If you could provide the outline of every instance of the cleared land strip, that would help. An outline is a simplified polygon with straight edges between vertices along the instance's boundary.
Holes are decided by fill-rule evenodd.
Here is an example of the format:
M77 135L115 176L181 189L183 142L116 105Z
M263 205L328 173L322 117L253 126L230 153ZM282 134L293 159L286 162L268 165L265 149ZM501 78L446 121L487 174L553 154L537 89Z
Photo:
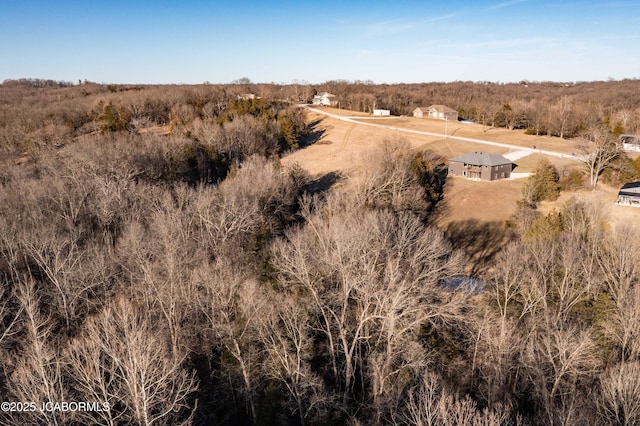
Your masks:
M314 112L328 116L339 120L362 125L407 133L445 138L499 147L507 148L518 152L518 158L535 153L578 161L582 161L581 156L570 155L563 153L547 150L527 148L520 146L472 138L453 136L448 136L444 134L403 128L374 123L359 121L357 117L343 116L331 113L318 109L307 106L304 107Z

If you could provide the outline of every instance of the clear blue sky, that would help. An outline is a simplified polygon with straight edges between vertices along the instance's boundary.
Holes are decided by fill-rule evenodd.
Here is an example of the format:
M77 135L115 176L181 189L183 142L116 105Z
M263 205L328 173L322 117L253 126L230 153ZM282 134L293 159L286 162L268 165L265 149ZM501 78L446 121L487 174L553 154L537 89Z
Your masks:
M370 80L378 83L449 81L582 81L631 78L640 78L640 1L577 0L564 2L546 0L444 1L324 1L320 0L274 1L225 1L186 0L182 1L3 0L0 4L0 81L24 77L72 81L85 80L106 83L227 83L244 76L256 82L290 83L295 80L319 83L333 79Z

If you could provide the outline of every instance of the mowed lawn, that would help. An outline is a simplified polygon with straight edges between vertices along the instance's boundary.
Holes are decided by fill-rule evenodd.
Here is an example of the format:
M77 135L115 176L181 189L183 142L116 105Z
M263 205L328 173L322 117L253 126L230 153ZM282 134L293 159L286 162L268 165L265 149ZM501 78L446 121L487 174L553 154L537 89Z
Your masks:
M310 145L286 155L282 160L283 165L297 163L316 178L335 173L344 177L334 186L339 190L350 190L349 180L367 168L366 153L389 140L402 139L408 141L416 150L430 150L448 159L469 152L479 151L503 155L513 150L447 138L403 133L394 130L360 125L339 120L309 111L308 116L309 122L315 122L314 130L317 136ZM503 223L510 219L515 211L517 200L521 198L521 189L526 179L515 179L491 182L471 181L457 177L449 177L446 185L443 210L438 218L439 225L445 227L452 222L471 220L483 222ZM570 154L575 146L573 142L555 138L526 135L521 131L511 131L504 129L491 129L484 132L481 124L448 124L449 135L457 129L455 135L505 143L529 148L533 147ZM614 204L619 189L600 184L596 191L584 190L572 193L563 193L558 201L551 203L541 203L539 209L542 214L560 208L571 196L599 204L614 225L624 223L640 224L640 208L618 206ZM444 132L444 123L439 120L391 117L393 118L370 118L386 125L431 132ZM537 153L516 160L514 173L530 173L543 156L562 171L583 166L571 158L548 157ZM340 114L351 117L368 115L340 109ZM338 109L324 108L333 113L338 113Z
M444 204L443 209L438 219L439 225L445 225L451 222L471 219L483 222L508 220L515 213L517 199L521 198L521 188L525 179L504 180L491 182L469 180L462 177L454 177L448 176L443 200Z

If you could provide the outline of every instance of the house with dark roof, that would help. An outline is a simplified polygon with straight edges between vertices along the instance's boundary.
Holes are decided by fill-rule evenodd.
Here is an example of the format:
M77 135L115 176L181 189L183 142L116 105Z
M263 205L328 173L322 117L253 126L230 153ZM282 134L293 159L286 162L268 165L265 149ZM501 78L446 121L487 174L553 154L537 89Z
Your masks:
M615 204L628 205L640 207L640 182L631 182L623 185L618 194L618 198Z
M500 155L477 152L472 152L450 159L448 171L449 175L466 177L468 179L490 181L509 178L512 170L514 166L512 161Z
M444 120L453 121L458 121L458 112L444 105L432 105L428 107L419 107L413 110L413 116L419 118L424 118L424 117Z
M636 151L636 152L640 151L640 135L622 134L624 135L620 135L620 140L623 145L623 149L627 151Z

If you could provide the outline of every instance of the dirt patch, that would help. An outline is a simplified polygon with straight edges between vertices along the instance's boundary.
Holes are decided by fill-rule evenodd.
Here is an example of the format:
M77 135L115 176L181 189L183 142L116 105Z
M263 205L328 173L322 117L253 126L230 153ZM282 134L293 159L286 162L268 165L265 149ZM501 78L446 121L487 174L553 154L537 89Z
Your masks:
M162 136L170 134L171 130L171 126L169 125L165 125L163 126L152 126L144 128L139 129L138 132L140 134L147 134L162 135Z

